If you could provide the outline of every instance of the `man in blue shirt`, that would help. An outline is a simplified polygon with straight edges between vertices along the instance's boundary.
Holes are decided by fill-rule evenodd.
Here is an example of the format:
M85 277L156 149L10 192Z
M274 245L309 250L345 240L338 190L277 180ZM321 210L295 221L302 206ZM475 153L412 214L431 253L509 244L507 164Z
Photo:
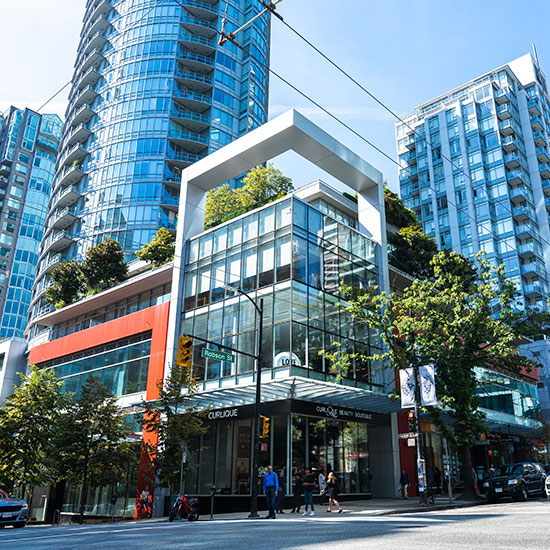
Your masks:
M279 480L277 474L273 472L272 466L270 465L267 472L264 477L263 482L263 489L267 499L268 511L268 515L265 519L275 519L275 498L279 489Z

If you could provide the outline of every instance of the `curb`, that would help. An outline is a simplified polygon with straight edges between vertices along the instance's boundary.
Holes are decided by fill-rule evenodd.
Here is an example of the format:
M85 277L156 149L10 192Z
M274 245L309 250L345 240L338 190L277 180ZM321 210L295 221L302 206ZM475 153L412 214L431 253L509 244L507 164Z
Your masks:
M378 513L373 515L382 516L396 515L403 514L425 512L440 511L472 507L475 507L488 504L484 500L479 502L463 503L443 505L425 506L418 506L418 507L400 510L391 510Z

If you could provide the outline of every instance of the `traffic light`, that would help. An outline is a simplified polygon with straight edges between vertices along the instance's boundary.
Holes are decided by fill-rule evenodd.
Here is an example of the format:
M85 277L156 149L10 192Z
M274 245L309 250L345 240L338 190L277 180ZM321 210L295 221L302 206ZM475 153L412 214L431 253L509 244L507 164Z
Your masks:
M176 364L185 367L190 367L192 358L192 338L181 336L179 338L177 354L176 359Z
M408 426L409 432L417 432L417 423L416 416L414 411L409 411L408 414Z
M261 429L260 438L266 438L269 436L270 424L270 418L262 415L260 415L260 417L262 421Z

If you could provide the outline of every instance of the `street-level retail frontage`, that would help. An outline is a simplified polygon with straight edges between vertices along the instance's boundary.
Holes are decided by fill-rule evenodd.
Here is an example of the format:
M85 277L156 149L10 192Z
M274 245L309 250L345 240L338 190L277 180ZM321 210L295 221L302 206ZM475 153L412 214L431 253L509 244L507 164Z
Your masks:
M305 468L310 468L315 475L321 470L334 471L338 479L342 494L372 496L372 479L376 476L379 482L385 474L376 470L376 464L371 464L370 456L387 451L380 439L380 433L384 431L391 440L391 415L337 406L331 404L291 399L262 403L261 413L262 417L259 463L260 469L260 484L267 465L272 465L275 472L284 471L286 495L291 493L292 476L296 473L303 474ZM249 405L210 410L207 414L207 431L193 443L190 452L190 471L185 480L185 491L189 494L209 495L211 487L215 486L217 494L235 497L246 497L250 495L250 466L252 458L252 436L254 405ZM386 483L393 484L393 476L389 475Z

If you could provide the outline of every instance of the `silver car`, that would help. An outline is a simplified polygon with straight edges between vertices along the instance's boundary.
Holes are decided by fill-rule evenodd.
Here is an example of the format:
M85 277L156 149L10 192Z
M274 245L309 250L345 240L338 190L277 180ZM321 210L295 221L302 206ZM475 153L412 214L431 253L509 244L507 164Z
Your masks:
M6 525L11 525L16 528L21 528L25 526L28 518L28 508L26 502L23 500L9 497L5 492L0 489L0 527L4 527Z

